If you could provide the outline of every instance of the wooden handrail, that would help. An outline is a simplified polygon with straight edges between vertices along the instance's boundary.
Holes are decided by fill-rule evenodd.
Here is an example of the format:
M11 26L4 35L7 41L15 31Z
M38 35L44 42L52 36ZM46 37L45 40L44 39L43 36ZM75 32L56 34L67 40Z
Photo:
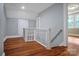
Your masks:
M58 32L53 38L50 42L50 43L54 41L59 35L62 31L62 30L61 28Z

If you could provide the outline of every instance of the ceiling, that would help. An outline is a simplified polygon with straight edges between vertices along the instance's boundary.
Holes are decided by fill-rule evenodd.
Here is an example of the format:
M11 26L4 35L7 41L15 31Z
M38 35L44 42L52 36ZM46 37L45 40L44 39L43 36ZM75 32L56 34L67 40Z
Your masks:
M69 4L68 5L68 13L72 14L73 13L79 12L79 3L71 3Z
M23 15L28 18L30 17L31 18L30 16L36 17L37 15L52 5L53 5L53 3L7 3L5 4L5 8L6 8L6 15L7 15L7 17L12 17L14 12L15 13L15 15L19 17L20 16L20 18L23 17ZM20 12L21 12L21 14L24 14L20 16ZM17 15L16 13L18 13ZM27 16L24 15L27 15ZM28 15L30 15L28 16ZM11 15L12 15L12 16Z

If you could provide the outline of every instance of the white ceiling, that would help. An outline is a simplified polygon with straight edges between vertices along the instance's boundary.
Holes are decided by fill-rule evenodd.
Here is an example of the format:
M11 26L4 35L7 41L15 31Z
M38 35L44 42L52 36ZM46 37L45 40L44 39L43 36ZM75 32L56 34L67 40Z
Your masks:
M79 12L79 3L71 3L69 4L68 5L68 13L70 14L74 13Z
M18 12L18 17L20 16L21 19L24 15L26 18L29 18L29 17L31 18L30 16L36 17L37 15L49 7L54 4L53 3L9 3L7 4L6 2L5 7L6 8L6 15L7 15L7 17L12 17L13 16L12 14L13 14L13 11L15 14L17 16L16 14ZM26 8L23 10L20 8L23 6ZM20 16L20 13L22 13L23 15ZM25 15L27 15L26 17ZM25 13L27 13L25 14ZM11 15L12 15L12 16ZM29 16L28 16L29 15ZM21 17L22 16L22 17Z

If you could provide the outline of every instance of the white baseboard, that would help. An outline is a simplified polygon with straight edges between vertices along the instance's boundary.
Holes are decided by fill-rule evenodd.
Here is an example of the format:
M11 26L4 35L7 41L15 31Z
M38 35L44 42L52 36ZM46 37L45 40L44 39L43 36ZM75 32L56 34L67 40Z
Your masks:
M47 49L49 50L52 49L48 47L42 43L37 40L34 40L43 46Z
M66 43L62 43L58 46L67 46Z

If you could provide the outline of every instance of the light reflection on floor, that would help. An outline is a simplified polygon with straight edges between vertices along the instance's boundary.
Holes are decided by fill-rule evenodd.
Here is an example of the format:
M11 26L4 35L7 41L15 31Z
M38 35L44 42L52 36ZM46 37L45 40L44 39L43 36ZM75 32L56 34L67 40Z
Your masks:
M79 38L73 37L68 37L68 51L69 51L71 55L78 56L79 56Z

